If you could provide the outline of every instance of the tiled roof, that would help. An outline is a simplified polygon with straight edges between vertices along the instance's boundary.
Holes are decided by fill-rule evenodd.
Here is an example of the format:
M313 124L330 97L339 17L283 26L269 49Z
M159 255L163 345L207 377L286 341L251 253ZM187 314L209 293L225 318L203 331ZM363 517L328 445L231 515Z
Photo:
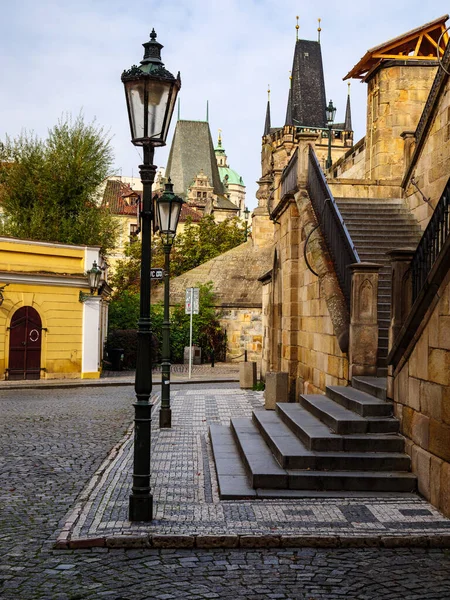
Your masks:
M133 191L129 184L124 183L119 180L108 180L105 189L103 197L102 206L107 207L113 214L120 215L137 215L137 204L133 197L134 196L140 196L137 192Z
M204 215L197 210L191 207L187 204L183 204L182 207L180 217L180 222L185 222L188 217L190 217L193 223L194 222L199 222L203 216Z

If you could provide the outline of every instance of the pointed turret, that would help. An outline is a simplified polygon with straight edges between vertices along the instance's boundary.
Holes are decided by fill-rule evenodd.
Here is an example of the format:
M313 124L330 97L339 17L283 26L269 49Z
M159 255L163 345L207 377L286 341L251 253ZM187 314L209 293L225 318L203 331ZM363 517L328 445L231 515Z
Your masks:
M292 71L292 77L286 116L286 124L291 124L295 126L326 128L326 122L325 109L326 103L324 77L320 42L298 39L298 32L299 28L297 19L296 32L296 40Z
M353 131L352 126L351 110L350 95L350 81L348 84L348 93L346 109L345 118L345 123L344 127L345 131Z
M289 80L290 82L288 99L286 115L285 125L293 126L294 125L292 117L292 74L290 74Z
M264 130L264 134L262 135L266 136L270 134L271 125L270 104L270 88L269 86L268 93L268 97L266 113L265 123Z

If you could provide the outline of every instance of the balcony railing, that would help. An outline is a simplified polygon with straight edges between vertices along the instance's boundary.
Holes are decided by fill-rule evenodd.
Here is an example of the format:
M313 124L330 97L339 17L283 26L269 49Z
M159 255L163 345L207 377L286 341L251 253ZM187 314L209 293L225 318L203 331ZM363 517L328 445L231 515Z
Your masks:
M426 228L421 239L411 262L412 286L412 302L414 303L426 281L429 274L450 232L450 178Z
M281 199L288 193L296 192L298 188L298 180L297 176L298 164L298 147L294 153L289 162L283 171L281 177Z
M350 308L351 286L351 272L348 265L359 262L360 260L349 233L327 183L323 172L312 147L309 147L309 156L308 181L307 187L313 208L325 239L329 252L334 264L337 277L348 307Z

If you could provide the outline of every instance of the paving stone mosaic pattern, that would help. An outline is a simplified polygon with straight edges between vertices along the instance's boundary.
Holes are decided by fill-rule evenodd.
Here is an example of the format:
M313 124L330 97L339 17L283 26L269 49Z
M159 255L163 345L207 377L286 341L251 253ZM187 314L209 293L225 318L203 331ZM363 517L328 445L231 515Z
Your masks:
M262 535L266 534L301 535L399 535L450 534L450 521L419 496L322 498L287 500L220 501L207 427L212 423L228 424L231 417L250 416L252 409L262 407L263 393L230 388L219 389L204 387L192 390L180 389L172 391L172 430L158 430L158 403L153 411L152 489L154 497L154 520L148 524L131 523L127 520L128 500L131 487L132 458L132 430L128 432L122 444L100 470L85 505L79 505L69 520L75 523L70 532L70 539L137 534L141 533L175 535Z
M334 600L345 597L353 600L447 600L450 596L450 561L446 550L418 548L410 549L349 548L345 549L263 549L175 550L94 548L82 550L54 550L55 533L66 523L66 515L114 445L120 441L132 421L132 389L118 387L110 389L12 390L0 392L0 597L5 600L73 600L110 598L114 600L228 599L257 600Z

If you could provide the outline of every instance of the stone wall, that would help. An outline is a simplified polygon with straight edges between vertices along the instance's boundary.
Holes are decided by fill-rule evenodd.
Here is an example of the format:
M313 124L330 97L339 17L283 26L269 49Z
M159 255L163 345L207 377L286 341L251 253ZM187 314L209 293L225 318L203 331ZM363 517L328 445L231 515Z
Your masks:
M436 109L436 113L419 156L415 161L411 174L415 179L419 188L434 207L438 201L450 175L450 85L448 80ZM406 198L411 211L424 229L432 214L432 207L425 202L420 194L409 179L406 191Z
M405 357L394 376L394 390L395 412L401 423L401 431L406 437L406 450L412 458L412 469L417 474L420 493L446 515L450 517L450 274L448 274L437 294L439 300L432 311L422 323L418 333L415 337L416 342L409 356Z
M263 314L268 314L268 338L271 347L264 349L263 356L268 355L267 370L289 372L291 398L295 394L294 390L310 393L323 393L327 385L346 385L348 381L348 357L340 348L338 339L342 333L339 329L340 323L348 333L348 324L343 317L345 310L344 301L321 236L318 230L311 235L308 246L307 257L318 277L309 270L304 257L304 246L307 235L316 224L310 201L304 190L287 202L276 218L278 224L275 237L276 259L270 284L266 285L263 297Z
M402 133L415 130L421 115L435 75L437 67L432 64L423 66L414 62L386 61L379 69L375 71L368 82L368 89L365 166L366 179L385 179L402 178L404 173L404 142L402 138Z
M262 314L262 309L232 309L222 308L219 315L220 322L227 333L227 361L235 360L238 362L244 360L244 353L247 349L247 357L249 361L261 362L263 333Z

